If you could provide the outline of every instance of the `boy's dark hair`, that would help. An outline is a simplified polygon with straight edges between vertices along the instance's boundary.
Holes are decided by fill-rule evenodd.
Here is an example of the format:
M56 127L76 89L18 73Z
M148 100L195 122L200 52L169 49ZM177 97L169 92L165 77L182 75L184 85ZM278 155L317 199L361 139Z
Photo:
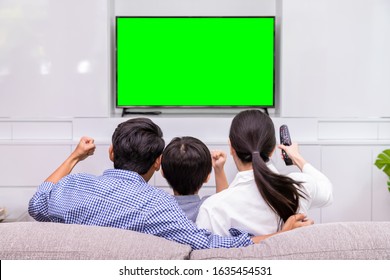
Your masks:
M158 126L149 119L145 118L134 118L119 124L112 136L112 140L114 156L114 168L128 170L136 172L141 175L146 174L157 158L161 155L165 145L164 141L162 138L163 134L159 126Z
M188 195L195 194L203 184L212 170L212 163L210 151L202 141L193 137L181 137L183 138L176 137L170 142L164 150L162 156L162 169L165 177L171 187L180 195Z

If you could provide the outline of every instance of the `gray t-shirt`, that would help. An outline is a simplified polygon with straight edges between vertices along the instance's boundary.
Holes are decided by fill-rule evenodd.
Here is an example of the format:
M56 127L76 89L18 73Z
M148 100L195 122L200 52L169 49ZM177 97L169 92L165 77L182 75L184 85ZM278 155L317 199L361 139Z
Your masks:
M199 209L201 205L209 196L205 196L201 198L197 195L182 195L177 196L174 196L174 197L182 210L183 210L188 218L195 223L199 210Z

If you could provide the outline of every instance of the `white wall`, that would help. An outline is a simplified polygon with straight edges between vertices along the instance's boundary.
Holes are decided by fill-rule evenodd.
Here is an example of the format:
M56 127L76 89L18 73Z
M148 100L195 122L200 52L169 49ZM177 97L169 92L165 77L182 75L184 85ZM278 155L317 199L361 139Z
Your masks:
M275 0L162 0L115 0L115 14L119 16L200 16L232 16L265 15L275 15Z
M284 0L282 8L282 51L281 112L282 116L291 117L390 117L390 51L390 0Z
M390 119L370 117L373 110L364 107L363 99L357 100L353 92L360 96L368 85L374 86L379 90L370 92L375 99L380 99L377 115L386 116L390 86L380 77L388 73L388 56L385 52L389 36L378 36L380 32L387 34L385 29L390 13L385 1L345 0L287 0L283 1L227 0L84 0L38 1L8 0L0 3L0 205L8 208L11 219L17 219L27 208L27 203L37 186L65 159L81 136L88 135L96 138L97 148L96 155L77 166L74 171L98 174L113 165L106 157L111 135L117 124L123 121L112 107L112 72L110 67L113 43L113 34L100 35L112 29L113 17L119 15L276 15L282 28L280 48L281 90L279 100L282 105L280 114L272 115L276 128L285 123L289 126L293 139L301 144L302 154L316 167L324 171L334 184L335 201L332 206L309 213L318 222L361 220L390 220L390 195L387 190L386 175L373 165L377 154L390 146ZM152 119L163 128L166 142L175 136L191 135L200 138L211 148L227 149L227 133L233 115L225 112L217 114L186 114L163 114ZM41 74L43 59L33 63L30 56L26 62L29 67L23 70L20 57L33 53L40 45L30 35L45 37L44 49L53 54L50 76ZM363 34L372 38L375 53L360 57L361 47L367 48L370 41L362 42L357 32L358 21L365 7L375 24L371 32L363 27ZM83 80L74 67L85 55L88 49L92 51L93 65L100 65ZM347 58L356 57L359 66L335 60L333 34L344 43L341 47ZM344 42L334 24L341 20L341 14L345 17L344 21L357 24L350 26L353 34L348 34L349 41ZM80 27L93 21L102 33L94 39L83 37L86 30ZM286 167L276 154L273 159L284 174L296 169ZM166 183L159 173L150 181L157 186L166 187ZM227 162L228 178L232 179L236 171L231 158ZM372 80L363 75L361 65L368 63L373 65L368 72ZM68 39L79 38L83 46L63 44ZM214 191L212 179L202 191L203 195ZM343 102L329 107L328 100L336 97ZM325 71L322 61L338 71ZM335 22L326 25L329 16L335 14ZM17 34L20 41L8 38L11 33ZM49 28L57 25L61 36ZM331 57L324 57L321 48L325 48ZM24 19L29 10L35 17ZM11 66L17 68L21 72L8 70ZM67 16L60 15L60 10L67 11ZM339 82L345 90L336 89ZM48 42L59 40L58 46ZM61 71L56 74L57 62ZM88 16L90 21L80 20ZM71 83L79 85L76 90ZM301 50L303 38L305 48Z
M108 117L110 112L109 95L109 8L107 0L68 0L46 1L14 0L2 0L0 6L0 117L30 117L40 118L55 117Z
M277 113L283 117L390 117L388 106L390 102L390 33L390 2L385 0L238 0L118 0L114 1L100 0L39 1L17 0L3 0L1 5L0 26L0 118L19 117L23 118L80 117L109 117L113 110L112 60L113 52L113 19L115 15L238 15L278 15L278 26L277 35L280 40L280 57L277 90Z

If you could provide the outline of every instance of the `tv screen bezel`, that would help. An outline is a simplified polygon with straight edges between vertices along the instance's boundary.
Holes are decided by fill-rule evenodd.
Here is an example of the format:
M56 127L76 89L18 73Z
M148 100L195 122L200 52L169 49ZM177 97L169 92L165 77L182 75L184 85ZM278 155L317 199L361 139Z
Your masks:
M162 108L183 109L208 109L212 108L221 109L227 109L225 108L233 109L238 108L236 109L255 108L275 108L276 104L275 103L276 89L275 91L276 77L276 37L276 16L115 16L115 57L114 61L115 77L115 84L114 88L115 94L115 104L116 108L121 109L151 109L155 108L157 109ZM118 69L117 65L118 57L118 35L117 37L118 29L118 18L272 18L273 20L273 72L272 101L272 105L215 105L172 105L173 106L167 105L118 105Z

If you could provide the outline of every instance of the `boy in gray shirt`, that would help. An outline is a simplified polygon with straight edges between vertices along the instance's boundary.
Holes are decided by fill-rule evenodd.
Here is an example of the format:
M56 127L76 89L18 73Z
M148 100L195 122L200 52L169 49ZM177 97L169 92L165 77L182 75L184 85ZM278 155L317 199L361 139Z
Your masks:
M189 219L195 222L200 206L208 196L200 198L198 193L203 184L209 180L212 169L214 167L217 188L216 192L226 189L228 185L223 166L226 160L226 154L222 151L215 151L211 152L203 142L196 138L187 136L188 137L177 137L172 140L163 151L161 167L162 167L162 173L173 190L176 200Z

